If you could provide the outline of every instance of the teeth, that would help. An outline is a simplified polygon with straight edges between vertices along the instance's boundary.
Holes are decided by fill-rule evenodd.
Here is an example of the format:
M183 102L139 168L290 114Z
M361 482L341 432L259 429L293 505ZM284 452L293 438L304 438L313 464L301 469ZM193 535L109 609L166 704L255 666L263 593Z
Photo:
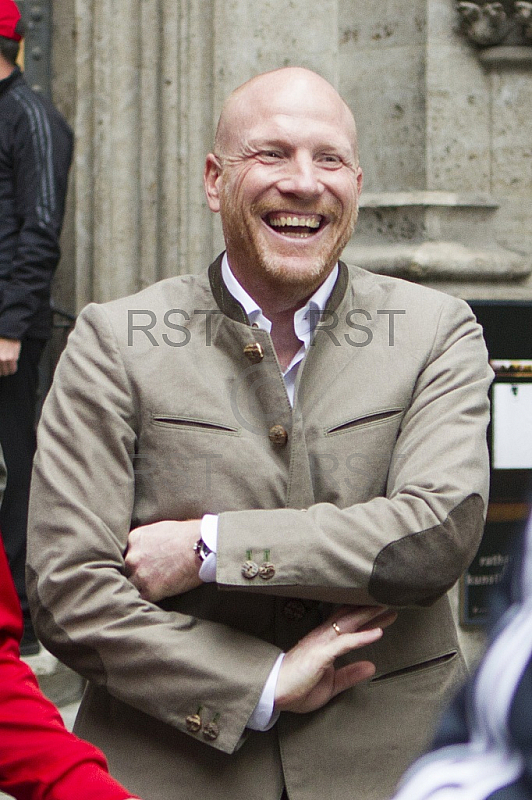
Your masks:
M274 227L306 227L312 229L316 229L320 227L320 218L315 215L309 217L287 216L283 216L273 217L269 219L269 223Z

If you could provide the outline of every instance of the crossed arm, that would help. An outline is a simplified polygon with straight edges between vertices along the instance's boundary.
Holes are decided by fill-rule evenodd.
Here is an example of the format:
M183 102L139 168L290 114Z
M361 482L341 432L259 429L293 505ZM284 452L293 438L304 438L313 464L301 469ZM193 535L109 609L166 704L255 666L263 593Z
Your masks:
M287 653L281 665L275 691L275 710L304 713L318 709L339 693L372 676L374 672L374 665L368 661L355 662L336 670L333 662L340 656L374 642L382 636L384 628L395 620L396 614L380 606L345 606L312 631ZM125 562L129 577L144 599L154 602L188 591L200 585L199 569L200 563L192 548L200 535L201 520L191 520L186 522L166 521L138 527L131 531Z

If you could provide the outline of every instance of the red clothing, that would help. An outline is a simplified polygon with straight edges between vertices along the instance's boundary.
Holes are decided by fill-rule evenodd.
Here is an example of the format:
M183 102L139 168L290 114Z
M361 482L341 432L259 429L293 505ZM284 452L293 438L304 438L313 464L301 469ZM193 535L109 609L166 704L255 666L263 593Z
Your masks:
M0 539L0 789L21 800L124 800L132 795L109 775L104 755L93 746L79 739L67 731L55 706L44 697L32 672L19 656L19 643L22 632L22 620L18 601L2 544Z

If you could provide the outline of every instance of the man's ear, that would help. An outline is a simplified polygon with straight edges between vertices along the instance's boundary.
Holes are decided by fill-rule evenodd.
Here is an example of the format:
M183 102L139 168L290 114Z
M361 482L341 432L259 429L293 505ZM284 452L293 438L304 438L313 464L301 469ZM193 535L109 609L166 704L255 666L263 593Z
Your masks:
M362 190L363 184L363 172L360 166L357 169L357 173L356 178L358 194L360 196Z
M222 168L219 159L212 153L208 153L206 160L204 174L204 187L208 203L210 210L216 213L220 211L219 184L219 180L221 176Z

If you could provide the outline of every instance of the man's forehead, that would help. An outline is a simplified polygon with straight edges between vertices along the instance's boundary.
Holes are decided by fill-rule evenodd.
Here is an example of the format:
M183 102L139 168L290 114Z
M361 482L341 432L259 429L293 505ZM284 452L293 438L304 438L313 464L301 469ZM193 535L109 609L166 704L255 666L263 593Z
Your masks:
M286 87L282 93L263 92L257 93L248 92L244 95L236 96L225 106L220 122L221 130L232 138L235 134L239 137L243 134L249 134L258 130L278 131L282 133L291 129L296 124L304 124L307 120L312 123L313 129L330 126L340 134L353 138L355 126L350 112L338 96L317 95L306 91L291 91L291 87Z
M292 114L303 113L313 114L318 107L325 116L337 114L348 111L343 100L332 86L318 75L307 71L290 73L283 79L283 70L259 76L245 84L234 92L227 101L226 112L238 114L255 114L260 113L265 116L286 113Z
M297 116L289 116L278 114L267 118L261 123L256 121L247 130L235 129L236 138L247 148L251 150L258 150L270 147L292 148L305 147L314 151L333 150L343 153L347 155L353 151L353 144L348 130L327 120L317 117L313 121L313 125L303 125Z

